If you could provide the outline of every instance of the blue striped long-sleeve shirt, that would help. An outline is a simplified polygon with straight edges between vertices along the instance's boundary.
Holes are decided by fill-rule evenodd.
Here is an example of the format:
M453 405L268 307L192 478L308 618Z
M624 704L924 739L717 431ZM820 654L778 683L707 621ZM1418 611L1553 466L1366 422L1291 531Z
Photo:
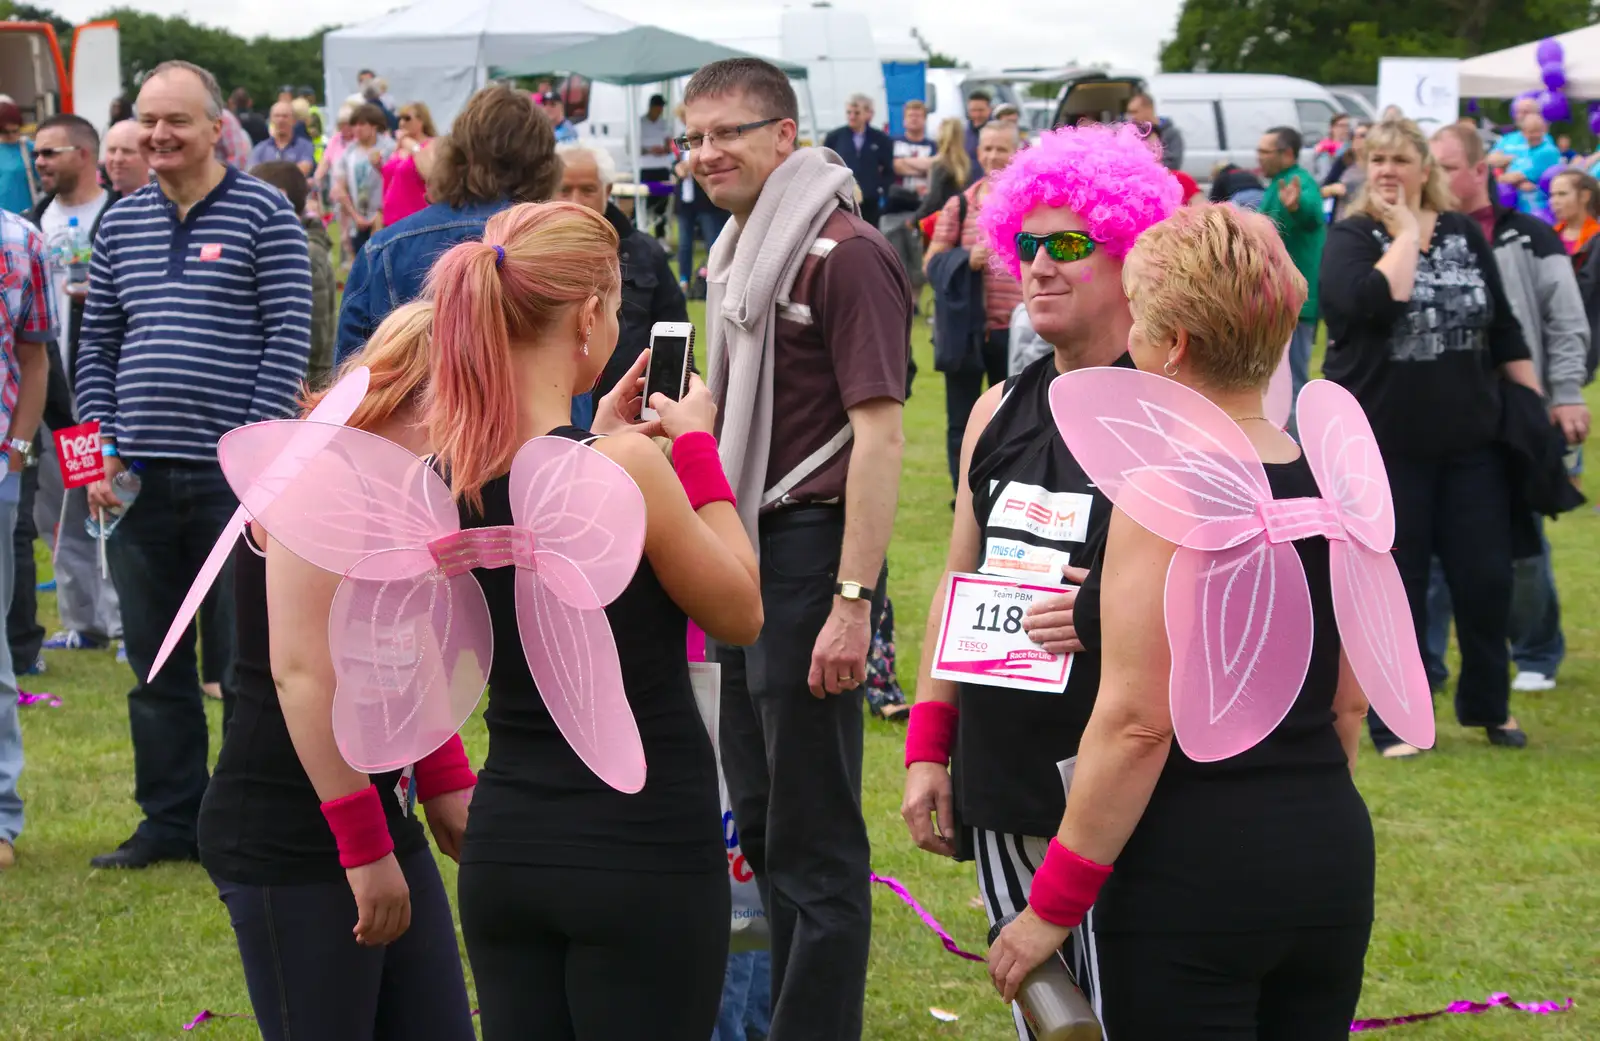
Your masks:
M100 421L102 431L117 438L123 455L215 461L218 438L238 425L291 415L309 359L312 295L307 239L294 212L279 190L230 167L217 187L180 221L175 206L154 183L117 202L103 217L95 242L75 380L81 419Z

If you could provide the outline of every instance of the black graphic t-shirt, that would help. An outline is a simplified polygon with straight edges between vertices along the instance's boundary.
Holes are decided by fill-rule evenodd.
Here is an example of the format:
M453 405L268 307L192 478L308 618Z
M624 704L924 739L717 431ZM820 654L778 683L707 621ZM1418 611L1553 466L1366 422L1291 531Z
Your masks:
M1445 213L1438 216L1432 239L1420 257L1410 299L1394 301L1386 276L1375 268L1394 242L1380 223L1363 215L1337 222L1329 234L1321 270L1321 302L1329 330L1324 375L1350 390L1364 406L1382 453L1417 458L1436 458L1482 447L1494 439L1500 418L1499 366L1531 356L1508 300L1491 249L1474 219L1459 213Z

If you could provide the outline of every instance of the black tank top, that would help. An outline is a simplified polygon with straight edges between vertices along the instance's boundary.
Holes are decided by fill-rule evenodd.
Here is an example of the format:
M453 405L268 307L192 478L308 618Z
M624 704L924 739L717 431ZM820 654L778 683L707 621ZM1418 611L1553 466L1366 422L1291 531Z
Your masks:
M1049 385L1058 375L1053 354L1040 358L1006 383L1003 400L975 445L968 477L977 524L982 534L979 572L1041 584L1061 583L1061 564L1094 569L1102 556L1112 507L1076 462L1059 433L1049 410ZM1057 833L1066 804L1056 763L1075 755L1101 679L1098 646L1098 571L1094 570L1075 603L1075 624L1087 649L1076 655L1064 694L1047 694L969 683L961 684L958 740L953 762L953 784L961 824L1006 833L1048 837ZM1132 366L1126 354L1115 364Z
M661 586L647 560L642 560L629 586L606 610L617 645L626 694L639 728L647 764L646 785L637 794L622 794L604 783L575 755L546 709L526 663L518 633L512 568L474 571L490 606L495 648L485 717L490 747L473 800L462 861L676 872L727 872L714 754L691 689L685 647L686 616ZM513 523L506 476L484 486L482 513L461 507L463 528ZM591 436L578 428L562 427L551 434L585 441Z
M1317 537L1294 542L1310 588L1314 635L1308 674L1290 713L1266 739L1240 755L1218 762L1196 763L1174 743L1151 799L1094 907L1094 928L1105 931L1238 931L1355 924L1372 920L1375 846L1368 811L1351 777L1345 753L1333 725L1341 646L1333 612L1327 540ZM1292 463L1264 466L1275 499L1321 496L1304 457Z
M241 538L232 559L237 630L235 660L236 703L198 817L198 840L202 864L215 877L245 885L292 885L344 880L336 843L320 809L320 800L297 756L281 710L270 665L265 562ZM428 843L416 816L403 813L395 791L399 772L372 776L383 804L397 855L424 849Z

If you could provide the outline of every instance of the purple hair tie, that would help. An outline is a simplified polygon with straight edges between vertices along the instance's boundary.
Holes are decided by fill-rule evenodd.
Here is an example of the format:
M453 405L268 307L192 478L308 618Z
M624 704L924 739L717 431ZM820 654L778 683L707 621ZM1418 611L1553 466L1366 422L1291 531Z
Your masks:
M497 256L495 263L496 270L500 270L503 266L506 255L503 246L497 244L492 246Z

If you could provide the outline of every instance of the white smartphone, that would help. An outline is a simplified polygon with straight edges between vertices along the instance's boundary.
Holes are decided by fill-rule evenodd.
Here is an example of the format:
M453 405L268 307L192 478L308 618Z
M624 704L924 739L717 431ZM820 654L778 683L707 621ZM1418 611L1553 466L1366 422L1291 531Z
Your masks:
M647 367L645 389L641 405L641 420L654 420L659 418L657 411L649 407L648 402L659 392L675 401L680 400L688 388L688 376L693 367L693 352L695 333L693 323L659 322L652 326L649 343L651 354Z

